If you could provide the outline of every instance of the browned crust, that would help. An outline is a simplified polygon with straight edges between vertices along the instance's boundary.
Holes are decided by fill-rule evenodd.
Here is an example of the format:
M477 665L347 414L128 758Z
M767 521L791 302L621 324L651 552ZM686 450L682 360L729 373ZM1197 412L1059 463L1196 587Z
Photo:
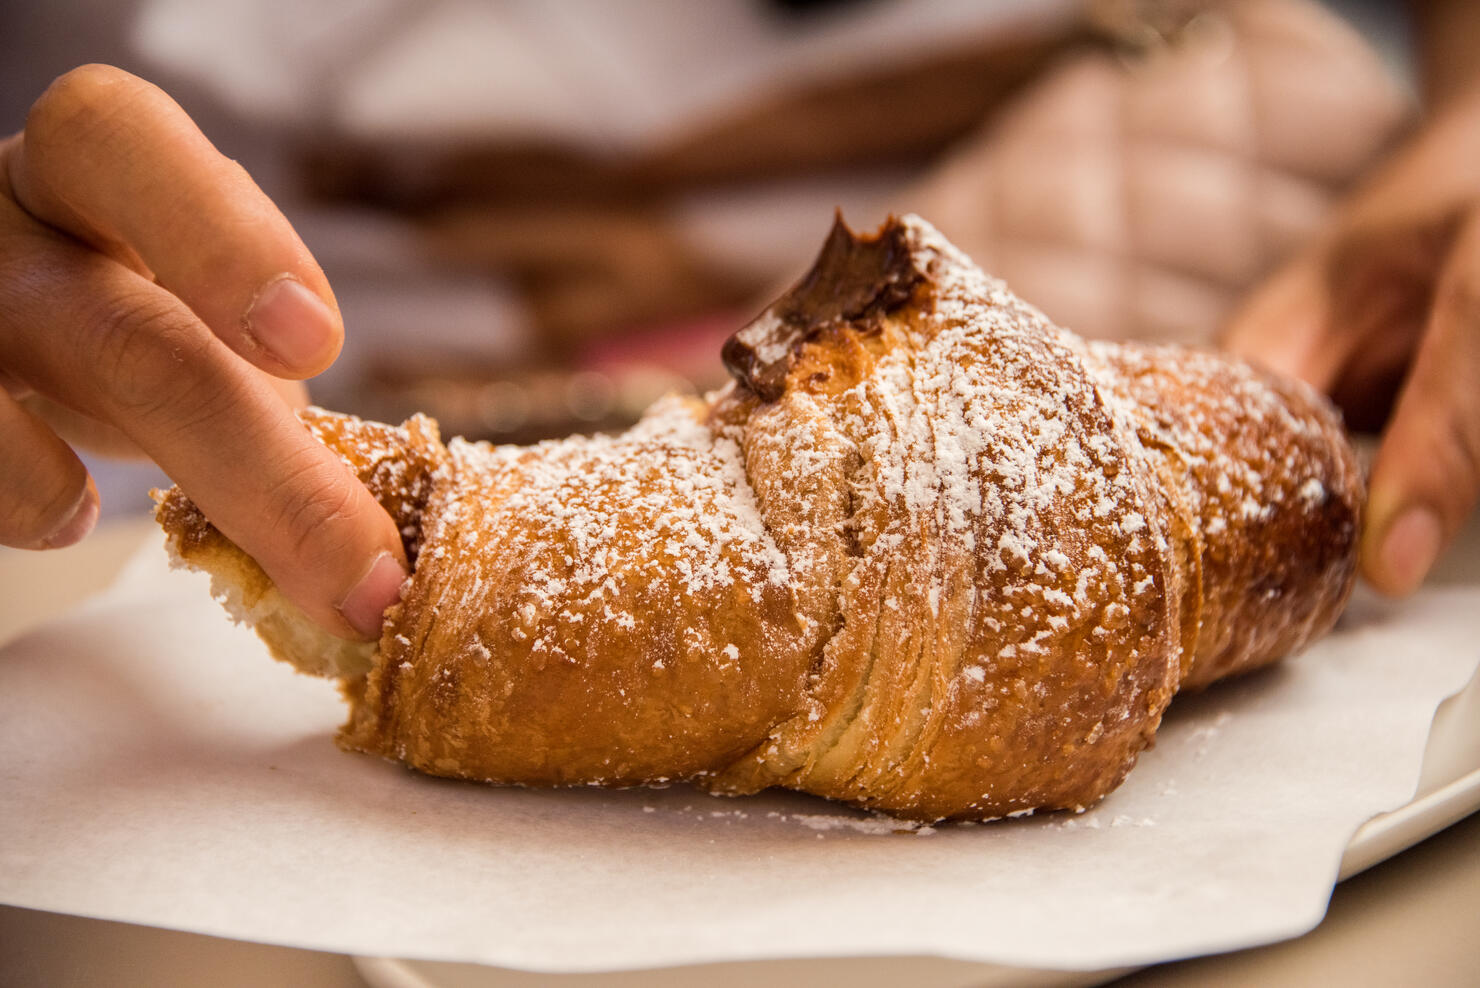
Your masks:
M1122 394L1148 449L1154 450L1165 487L1179 498L1189 537L1189 551L1201 572L1202 592L1198 635L1190 650L1182 688L1198 688L1224 677L1258 668L1300 649L1333 627L1353 588L1364 485L1355 454L1331 404L1306 386L1211 353L1167 347L1125 345L1096 349L1112 372L1106 378Z

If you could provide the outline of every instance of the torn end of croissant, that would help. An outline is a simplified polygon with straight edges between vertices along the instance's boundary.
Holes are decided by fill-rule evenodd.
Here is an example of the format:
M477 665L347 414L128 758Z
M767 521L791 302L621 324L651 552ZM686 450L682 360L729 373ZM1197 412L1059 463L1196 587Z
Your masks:
M166 547L173 565L203 571L210 576L212 595L235 621L255 629L274 657L309 675L348 680L367 674L372 667L377 643L352 641L335 636L310 619L281 593L255 560L219 532L177 487L167 491L153 491L156 502L155 519L166 533Z
M342 639L318 625L280 592L256 561L213 526L180 488L154 492L156 521L166 533L168 550L177 565L204 571L210 575L213 595L234 619L256 631L274 657L307 674L337 679L346 684L363 680L374 665L378 644ZM309 407L298 414L311 436L333 450L367 488L391 517L401 535L406 556L414 564L421 544L423 511L430 490L431 477L445 455L434 421L418 414L397 427Z

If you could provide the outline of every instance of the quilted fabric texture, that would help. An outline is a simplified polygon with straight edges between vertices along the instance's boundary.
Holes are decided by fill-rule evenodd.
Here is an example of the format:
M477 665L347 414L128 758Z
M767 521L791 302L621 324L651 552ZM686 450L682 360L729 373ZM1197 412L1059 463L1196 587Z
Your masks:
M1411 102L1362 38L1329 11L1303 0L1251 0L1199 15L1172 42L1129 59L1105 52L1078 53L1044 76L989 126L906 196L901 205L929 217L981 266L1002 278L1060 323L1086 336L1210 342L1242 293L1314 232L1341 192L1367 171L1409 120Z

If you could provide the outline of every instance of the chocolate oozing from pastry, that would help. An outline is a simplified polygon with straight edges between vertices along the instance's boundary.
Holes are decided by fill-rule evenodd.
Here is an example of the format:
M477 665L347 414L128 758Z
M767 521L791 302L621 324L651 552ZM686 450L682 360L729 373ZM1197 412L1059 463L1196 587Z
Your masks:
M921 250L912 228L893 216L874 235L855 235L839 214L813 267L798 283L724 344L721 356L731 375L766 401L775 401L784 393L786 379L801 346L836 324L847 323L857 332L878 332L880 318L910 301L917 286L931 278L928 253Z

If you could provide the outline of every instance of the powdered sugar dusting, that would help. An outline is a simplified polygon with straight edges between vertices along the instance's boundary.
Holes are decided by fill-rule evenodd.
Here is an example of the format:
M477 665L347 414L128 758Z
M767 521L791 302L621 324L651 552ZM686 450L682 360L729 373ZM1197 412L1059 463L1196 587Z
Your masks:
M514 638L528 637L537 653L575 662L569 643L589 635L599 625L632 629L638 620L625 609L633 583L648 581L685 597L702 598L739 586L757 603L763 586L787 587L792 579L788 562L766 529L746 475L739 445L699 422L694 403L675 397L656 404L634 428L618 436L573 437L529 447L493 446L456 439L449 443L451 479L441 481L452 496L441 506L430 551L436 557L455 550L462 573L445 587L457 596L439 602L450 611L478 607L509 559L522 559L522 601L515 610ZM488 534L484 517L491 510L520 522L509 526L496 553L472 551ZM713 660L732 662L737 655L732 645ZM704 652L703 641L694 640L691 651ZM468 649L480 654L476 641Z
M1162 482L1175 499L1174 508L1197 535L1197 562L1213 592L1207 595L1188 683L1199 685L1251 662L1266 661L1298 647L1329 624L1350 586L1361 483L1336 414L1322 397L1299 381L1279 379L1213 353L1169 347L1095 342L1085 346L1085 362L1120 417L1163 457Z
M957 774L966 760L982 781L970 809L1003 813L1040 805L1006 783L1024 765L1074 752L1112 767L1140 747L1146 717L1157 715L1176 685L1177 641L1167 636L1164 582L1169 547L1145 497L1136 435L1114 421L1079 359L1079 343L987 276L917 217L901 218L918 262L928 267L929 302L896 314L882 329L887 342L855 383L825 398L833 429L857 452L851 482L858 561L845 588L844 627L878 627L876 640L846 634L828 647L873 656L848 718L796 721L776 736L774 772L810 772L812 786L835 785L843 796L918 784L937 770ZM824 404L803 379L794 379L779 402ZM1085 677L1084 695L1073 688L1047 689L1050 677ZM1002 758L1003 737L1043 744ZM881 599L849 590L895 579ZM839 652L838 676L857 668Z
M811 814L792 813L779 815L778 819L797 823L810 830L822 832L843 831L872 835L911 833L921 836L926 836L936 833L935 828L916 821L905 821L882 814L876 814L865 817L846 816L830 814Z

